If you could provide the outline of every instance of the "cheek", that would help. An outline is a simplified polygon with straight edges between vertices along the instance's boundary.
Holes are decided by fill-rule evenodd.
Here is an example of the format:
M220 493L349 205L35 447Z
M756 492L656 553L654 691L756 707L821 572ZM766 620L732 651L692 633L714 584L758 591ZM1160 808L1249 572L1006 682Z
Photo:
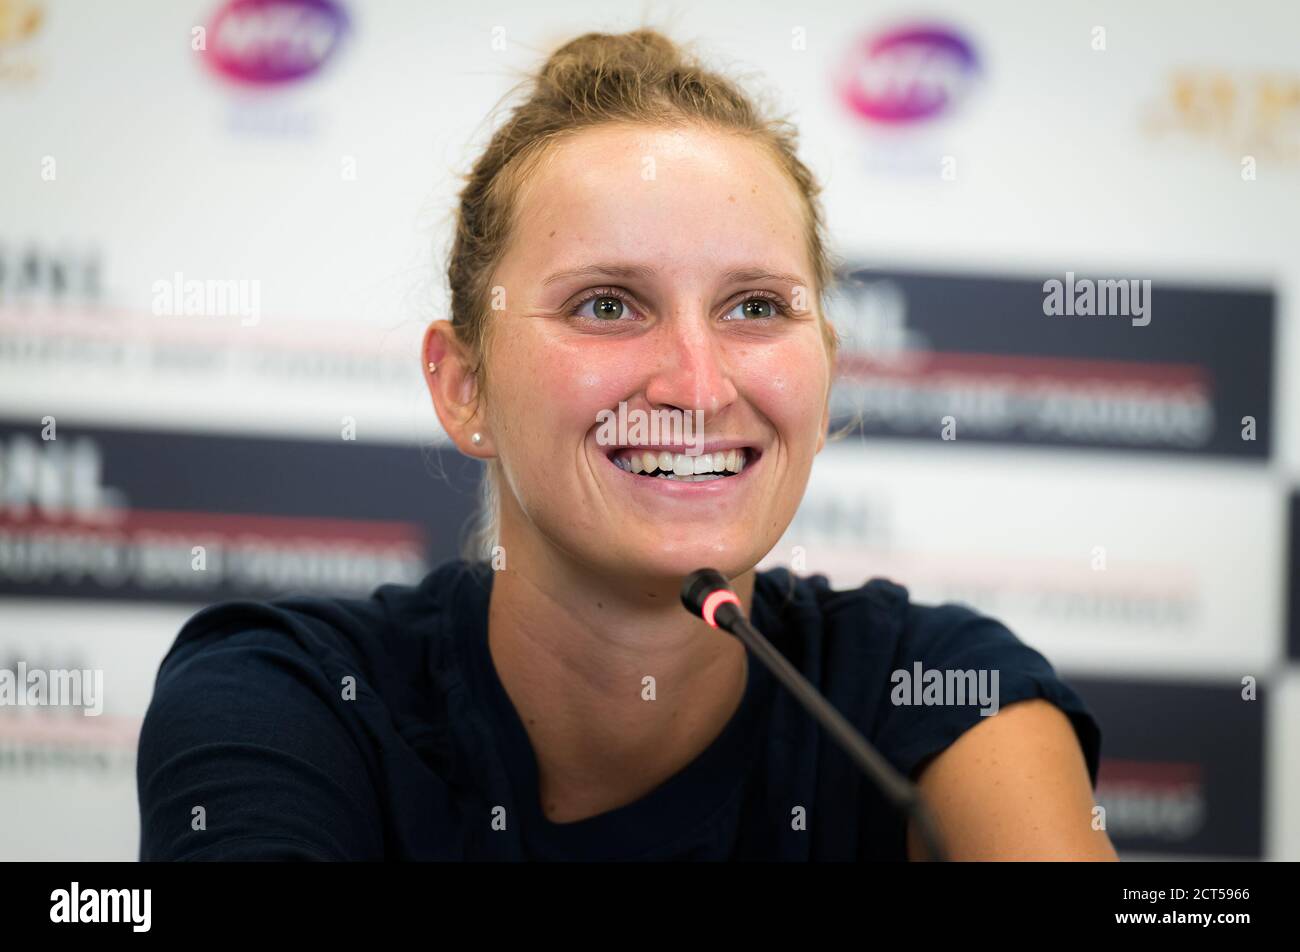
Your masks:
M493 386L494 426L515 441L545 443L553 450L558 449L557 436L566 433L579 440L597 423L597 413L626 398L627 370L620 366L618 358L594 360L590 352L582 348L568 348L553 341L531 341L522 333L505 342L495 356Z
M746 392L758 410L772 422L784 442L791 447L807 444L811 448L815 447L825 403L828 368L825 352L819 344L811 348L801 343L799 347L774 348L760 355L753 355L746 363Z

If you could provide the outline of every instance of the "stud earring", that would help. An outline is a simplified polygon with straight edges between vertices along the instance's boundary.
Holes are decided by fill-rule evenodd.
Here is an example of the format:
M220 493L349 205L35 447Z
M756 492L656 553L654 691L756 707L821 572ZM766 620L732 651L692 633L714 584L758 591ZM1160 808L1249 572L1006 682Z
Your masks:
M435 362L429 360L428 365L429 372L432 374L436 372L437 366Z
M482 441L482 435L478 432L474 432L471 437L471 441L475 446L481 445Z

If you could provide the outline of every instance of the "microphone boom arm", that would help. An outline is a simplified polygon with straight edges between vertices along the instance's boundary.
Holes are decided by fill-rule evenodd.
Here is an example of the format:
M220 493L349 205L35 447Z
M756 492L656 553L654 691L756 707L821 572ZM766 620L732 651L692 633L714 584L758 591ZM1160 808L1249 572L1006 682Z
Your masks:
M713 626L722 628L745 644L815 718L896 807L914 823L931 861L944 861L946 856L929 813L917 788L867 742L860 732L763 636L744 614L737 597L728 587L725 578L715 570L701 569L687 578L682 589L682 600L687 609Z

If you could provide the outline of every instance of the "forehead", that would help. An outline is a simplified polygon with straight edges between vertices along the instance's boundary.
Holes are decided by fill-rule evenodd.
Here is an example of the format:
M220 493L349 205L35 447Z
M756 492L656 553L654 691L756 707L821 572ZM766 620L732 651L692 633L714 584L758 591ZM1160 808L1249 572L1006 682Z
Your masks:
M551 147L520 192L514 247L526 268L541 268L561 260L578 265L596 251L604 259L624 259L676 271L686 268L768 265L807 274L808 265L803 206L796 186L767 149L746 138L693 127L675 128L616 125L588 129Z

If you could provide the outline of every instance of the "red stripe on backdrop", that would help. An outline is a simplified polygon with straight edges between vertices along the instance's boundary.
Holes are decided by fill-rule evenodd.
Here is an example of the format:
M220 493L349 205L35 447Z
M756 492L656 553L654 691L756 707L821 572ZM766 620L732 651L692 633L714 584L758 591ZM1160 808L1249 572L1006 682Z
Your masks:
M55 519L34 510L23 518L0 509L0 528L76 531L112 530L129 533L153 531L193 534L250 535L279 538L306 537L330 540L353 539L361 541L423 545L427 535L419 524L393 521L207 512L132 509L87 513Z
M1074 358L928 351L907 351L897 357L874 357L867 355L842 355L837 362L837 373L895 377L920 377L946 373L978 375L1004 374L1023 377L1047 377L1056 380L1076 380L1099 379L1121 382L1157 384L1167 386L1207 387L1210 376L1206 368L1194 364L1156 363L1137 361L1079 359Z

